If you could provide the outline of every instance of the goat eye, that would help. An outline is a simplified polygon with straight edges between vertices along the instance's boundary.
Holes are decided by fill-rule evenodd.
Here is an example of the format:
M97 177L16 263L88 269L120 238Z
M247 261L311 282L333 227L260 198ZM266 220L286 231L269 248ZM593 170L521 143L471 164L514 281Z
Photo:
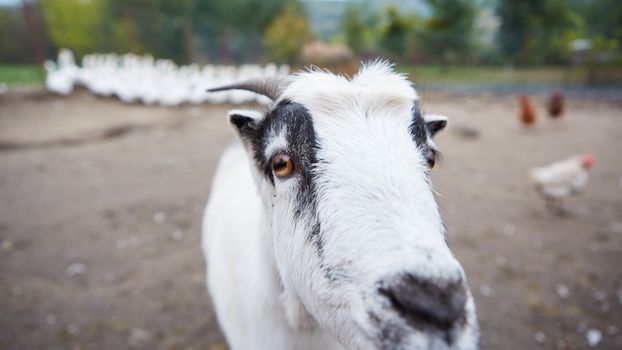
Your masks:
M288 155L284 154L278 154L272 158L271 162L273 173L278 177L286 177L292 174L294 169L293 163L291 159Z
M428 169L430 170L434 168L436 159L436 155L434 151L432 150L428 150L426 154L426 160L428 165Z

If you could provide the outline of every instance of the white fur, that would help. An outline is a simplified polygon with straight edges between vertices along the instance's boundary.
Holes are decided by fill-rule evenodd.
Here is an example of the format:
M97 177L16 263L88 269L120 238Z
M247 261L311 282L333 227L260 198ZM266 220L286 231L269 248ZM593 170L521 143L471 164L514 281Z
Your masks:
M276 178L274 187L259 173L254 162L239 144L225 151L217 172L204 218L203 246L208 264L208 285L221 326L233 349L337 349L343 346L350 349L386 348L379 337L379 326L404 331L400 347L416 349L474 349L477 345L477 324L473 301L469 294L467 305L467 325L451 347L432 335L410 328L377 290L379 281L390 281L397 276L407 273L437 281L449 282L465 279L463 270L445 243L442 222L429 183L426 161L409 134L413 103L418 97L409 82L384 64L375 64L365 68L351 80L320 71L297 74L281 97L299 103L310 110L319 147L317 154L317 214L305 213L300 220L293 219L300 179L296 175L286 179ZM287 147L284 131L273 137L267 148L266 155ZM316 242L308 239L315 220L321 224L321 253ZM370 322L370 312L380 321Z
M250 171L246 154L240 144L234 144L223 155L217 172L204 219L203 250L208 260L207 273L210 292L220 325L232 349L330 349L336 343L325 333L307 331L303 320L300 327L295 327L288 322L288 316L300 312L298 304L281 296L283 292L272 256L271 240L263 207Z

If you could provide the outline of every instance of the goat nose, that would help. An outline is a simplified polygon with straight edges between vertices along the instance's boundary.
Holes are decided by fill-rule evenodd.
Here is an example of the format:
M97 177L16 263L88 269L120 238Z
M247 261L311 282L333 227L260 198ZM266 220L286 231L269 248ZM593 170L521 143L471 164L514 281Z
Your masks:
M450 332L455 325L463 326L465 320L465 306L467 297L464 283L460 280L451 283L435 282L431 280L421 279L409 274L387 288L381 287L378 291L390 300L392 305L400 315L416 328L434 328L445 333Z

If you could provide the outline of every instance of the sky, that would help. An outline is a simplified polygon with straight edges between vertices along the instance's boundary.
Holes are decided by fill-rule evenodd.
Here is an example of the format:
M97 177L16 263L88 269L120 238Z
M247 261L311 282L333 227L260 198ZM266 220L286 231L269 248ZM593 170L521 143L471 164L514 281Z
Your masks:
M22 2L20 1L22 0L0 0L0 6L16 5Z

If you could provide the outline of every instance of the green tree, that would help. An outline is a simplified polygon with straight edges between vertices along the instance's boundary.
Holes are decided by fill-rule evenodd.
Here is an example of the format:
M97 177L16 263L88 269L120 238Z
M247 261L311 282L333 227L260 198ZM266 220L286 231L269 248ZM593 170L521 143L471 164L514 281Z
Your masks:
M24 16L22 12L11 8L0 9L0 62L4 64L11 63L33 63L35 62L31 48L31 40L24 20Z
M287 5L284 10L283 13L274 19L267 29L264 38L264 44L269 51L270 57L277 62L294 63L298 57L303 46L312 39L312 34L309 23L306 17L302 14L300 9L293 5Z
M587 30L587 34L591 36L600 36L611 39L614 38L622 39L622 2L615 0L568 0L568 5L574 12L582 14L586 20Z
M498 44L502 54L511 62L526 64L559 63L564 60L564 56L568 54L567 46L570 38L579 36L585 29L585 22L579 14L572 11L565 0L500 0L495 10L500 20L500 25L497 35Z
M409 55L412 48L412 42L414 38L413 33L414 35L415 24L412 18L400 15L394 6L387 7L385 16L386 20L380 31L380 35L379 44L381 49L387 54L396 59L404 59Z
M362 13L359 7L351 4L347 7L342 20L342 28L345 38L346 43L355 53L359 54L366 49L365 35L366 29Z
M282 11L286 4L299 7L299 0L234 0L222 1L178 0L40 0L42 15L54 48L66 47L72 49L78 56L95 51L102 52L132 52L140 54L148 53L156 57L169 58L179 63L217 59L228 62L258 61L263 52L262 38L267 28Z
M157 57L172 59L179 63L187 63L194 59L192 40L193 34L192 20L193 0L172 1L166 0L106 0L107 4L106 13L107 17L106 26L102 30L107 34L103 44L111 51L122 52L148 53Z
M438 61L445 67L449 64L461 60L468 59L473 47L473 35L476 12L473 0L427 0L432 11L432 15L427 21L421 31L420 35L425 54Z
M497 34L498 45L502 53L508 58L517 60L528 45L527 41L529 37L530 17L534 7L538 4L540 0L533 1L525 0L500 0L496 8L496 13L500 20L500 25Z
M284 9L288 5L298 8L300 7L298 0L239 0L217 1L194 1L194 24L204 38L221 53L221 59L230 60L234 58L239 61L251 59L256 61L262 49L261 45L263 36L267 28Z
M568 42L563 39L575 31L583 32L585 28L583 18L574 13L569 7L566 0L547 0L543 1L544 7L539 18L534 21L534 27L535 36L530 50L534 56L532 60L538 63L563 63L566 59Z
M69 48L78 56L97 51L102 35L101 29L104 17L105 4L105 0L41 0L39 5L43 15L46 28L49 36L54 45L59 48Z

